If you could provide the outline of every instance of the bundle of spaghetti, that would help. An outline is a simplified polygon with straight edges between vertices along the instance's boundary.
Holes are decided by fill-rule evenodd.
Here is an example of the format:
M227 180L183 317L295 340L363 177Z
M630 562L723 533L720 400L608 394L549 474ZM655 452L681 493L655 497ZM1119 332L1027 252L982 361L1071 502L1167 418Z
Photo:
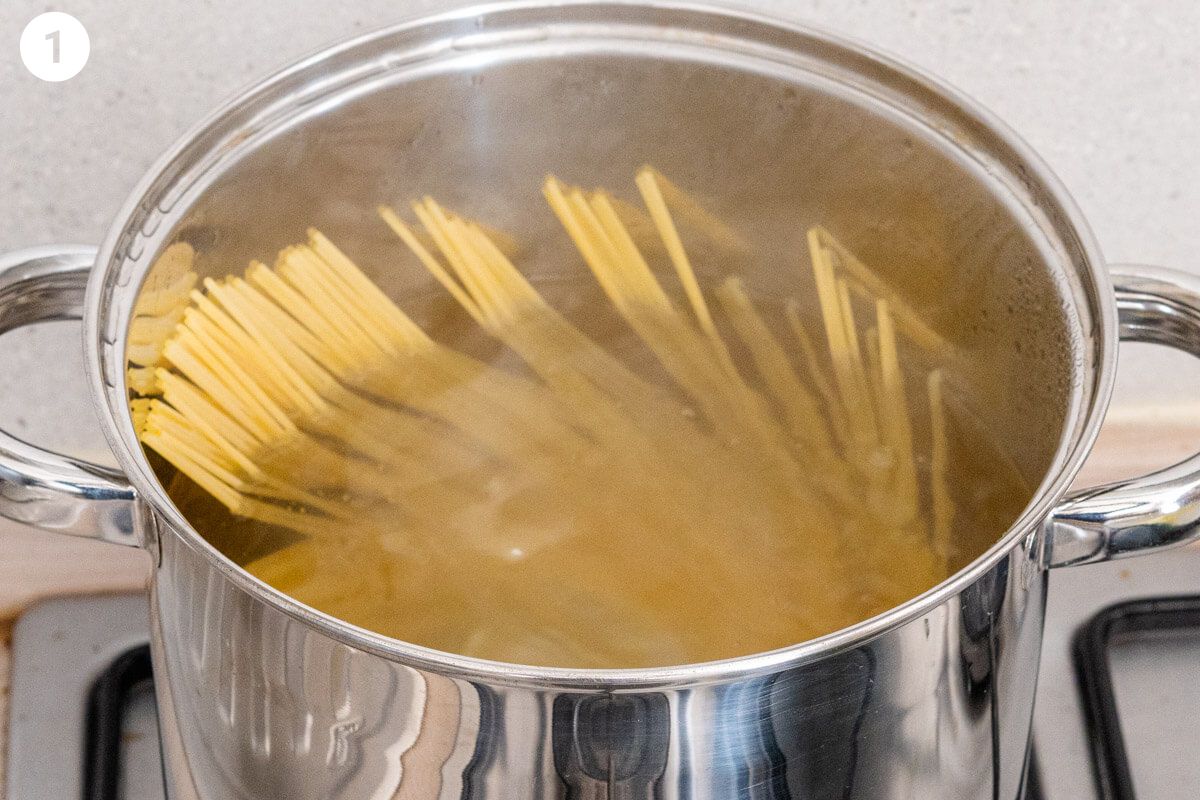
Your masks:
M613 305L639 335L725 443L721 456L737 475L769 476L781 507L836 510L807 529L804 539L810 557L823 569L837 570L814 556L837 552L836 529L855 528L863 480L873 485L871 508L897 529L896 550L921 552L920 536L928 531L920 514L912 433L889 301L879 298L875 303L877 326L868 330L870 364L866 364L858 339L846 278L834 279L831 253L869 276L862 265L823 231L815 228L809 239L839 396L830 406L830 419L823 418L820 401L791 370L785 350L753 307L737 279L729 279L716 293L782 415L769 408L735 367L711 315L658 186L657 173L646 168L636 181L695 316L688 320L672 304L613 209L611 198L604 192L567 191L551 176L543 187L547 199ZM429 270L476 320L529 360L536 372L546 355L535 348L577 341L583 336L558 317L469 223L448 217L429 197L412 206L451 266L448 270L421 247L412 231L388 208L380 212ZM519 296L526 301L503 327L490 299ZM901 306L903 325L939 348L943 343L905 306ZM857 437L840 450L832 446L836 418L848 417ZM530 316L541 321L531 340L522 341L520 327L531 327ZM662 446L668 450L681 439L674 432ZM786 433L777 422L781 415L789 425ZM584 371L577 357L566 363ZM617 386L610 395L619 398L625 393ZM584 377L604 386L603 377ZM924 576L928 571L919 567L911 573ZM819 383L824 377L812 362ZM797 321L797 334L807 338Z
M167 339L174 333L185 311L189 294L196 282L197 278L194 268L195 250L185 242L177 242L167 247L155 262L155 268L147 284L141 289L131 322L127 341L128 381L131 390L139 395L152 395L158 390L154 372L161 362L162 350Z
M548 627L534 637L568 652L596 651L602 620L619 619L664 661L704 646L659 613L664 597L700 619L693 630L743 630L748 642L770 621L740 616L719 595L753 593L770 599L809 636L858 620L863 603L882 608L931 586L945 574L954 509L945 474L949 458L941 373L929 370L922 382L930 440L921 453L908 396L917 379L901 369L901 347L944 355L949 347L908 305L821 227L809 231L808 241L824 338L822 355L796 298L785 302L787 330L775 331L738 277L727 278L706 297L671 212L672 206L719 247L739 246L737 235L649 167L636 176L646 214L603 191L587 192L549 177L542 188L547 202L609 302L671 380L660 386L617 358L549 304L509 258L516 246L427 197L410 204L414 223L381 206L382 220L472 320L522 361L527 371L506 370L435 341L327 238L311 229L307 243L282 250L273 266L253 262L242 276L171 285L189 301L146 329L146 350L130 375L140 439L236 515L288 529L300 539L248 568L301 599L332 603L318 554L331 542L366 557L418 564L427 576L453 569L464 553L510 565L493 583L454 595L454 602L519 616L556 591L564 628ZM411 568L393 583L383 567L370 583L383 604L412 597ZM507 633L485 628L462 632L459 652L494 654ZM599 577L568 592L545 582L564 572ZM665 255L678 288L669 288L651 265L650 247ZM873 322L860 330L855 306L866 307ZM746 563L786 564L768 576ZM422 581L420 592L448 592L447 586ZM886 532L865 542L859 530Z

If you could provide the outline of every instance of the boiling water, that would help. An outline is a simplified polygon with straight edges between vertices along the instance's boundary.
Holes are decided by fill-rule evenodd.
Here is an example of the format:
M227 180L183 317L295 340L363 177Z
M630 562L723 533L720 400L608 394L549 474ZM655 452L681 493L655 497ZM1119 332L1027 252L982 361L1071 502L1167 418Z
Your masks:
M747 443L713 437L670 453L644 452L616 458L599 447L579 449L573 462L552 461L551 474L511 469L504 460L470 453L415 453L430 463L428 480L407 481L402 503L359 507L360 516L337 535L311 537L233 516L181 474L169 480L170 495L195 527L232 560L303 603L368 630L439 650L510 662L570 667L633 667L688 663L739 656L791 645L869 618L928 590L993 544L1025 507L1033 491L948 369L945 406L946 480L954 510L949 541L938 543L929 523L932 437L922 378L930 367L927 356L907 344L900 350L910 402L921 517L905 521L890 513L887 487L852 486L858 504L807 489L793 495L791 484L821 485L829 464L800 457L801 474L776 474L760 460L742 458ZM612 311L586 273L545 289L558 308L632 370L670 395L682 423L653 419L634 422L679 438L711 424L693 401L672 387L657 361ZM526 369L511 352L488 339L464 316L447 307L430 331L438 340L516 374ZM373 468L348 458L343 466L285 463L295 473L317 472L326 492L358 494ZM757 308L772 329L783 331L787 325L781 304L756 295ZM737 368L751 374L745 348L730 346ZM806 307L810 331L818 338L822 325L815 309ZM479 389L468 384L446 390L449 397ZM454 474L435 473L434 464L457 464ZM406 380L401 374L374 377L374 381ZM749 379L756 390L766 394L759 379ZM797 370L800 355L788 348Z

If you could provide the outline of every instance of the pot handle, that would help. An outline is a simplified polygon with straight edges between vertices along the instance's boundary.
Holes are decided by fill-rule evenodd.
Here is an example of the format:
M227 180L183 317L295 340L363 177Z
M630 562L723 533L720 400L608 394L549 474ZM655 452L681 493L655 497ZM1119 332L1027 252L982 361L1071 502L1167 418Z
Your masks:
M38 448L0 429L0 517L52 531L131 545L139 545L140 504L132 487L117 470ZM76 245L60 245L23 250L0 256L0 334L24 326L47 321L81 319L87 280L96 255L95 248Z
M1190 542L1200 538L1200 453L1180 463L1148 475L1085 490L1068 497L1051 516L1047 558L1049 566L1064 566L1105 561ZM1200 276L1174 270L1136 265L1118 265L1111 268L1117 302L1120 340L1166 345L1200 357Z

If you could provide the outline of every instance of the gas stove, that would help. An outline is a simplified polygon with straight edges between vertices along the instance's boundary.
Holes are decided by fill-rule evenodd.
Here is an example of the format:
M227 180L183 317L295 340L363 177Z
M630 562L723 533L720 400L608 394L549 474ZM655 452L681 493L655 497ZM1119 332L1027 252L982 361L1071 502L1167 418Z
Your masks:
M1194 545L1142 557L1051 572L1045 636L1034 719L1035 788L1047 800L1189 800L1200 796L1200 687L1200 546Z
M62 799L107 800L158 800L166 797L148 646L148 600L144 595L114 595L67 596L41 602L20 617L13 629L6 800Z
M1200 672L1200 547L1194 546L1137 559L1059 571L1051 576L1045 643L1034 726L1035 753L1025 800L1176 800L1200 797L1200 694L1194 683ZM25 613L13 628L7 799L80 798L84 800L159 800L166 797L147 640L148 602L140 594L64 597L43 602Z

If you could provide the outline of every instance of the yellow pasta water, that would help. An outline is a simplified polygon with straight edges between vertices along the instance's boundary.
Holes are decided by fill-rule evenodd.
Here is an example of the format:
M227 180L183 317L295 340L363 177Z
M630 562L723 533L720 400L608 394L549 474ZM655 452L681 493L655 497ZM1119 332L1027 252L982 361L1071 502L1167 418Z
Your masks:
M1032 491L955 392L952 346L824 228L808 230L808 252L796 253L793 297L753 297L736 274L703 286L689 260L689 237L707 237L708 248L735 248L738 237L649 167L637 175L641 207L546 179L543 194L579 259L563 270L609 322L590 326L551 304L510 258L506 237L424 198L404 213L379 209L409 267L428 271L469 318L472 335L491 339L486 358L470 342L429 335L319 231L267 264L197 286L186 271L139 307L143 346L130 358L135 418L143 443L176 469L165 473L172 498L203 535L253 574L308 605L362 627L424 646L488 659L568 667L639 667L720 659L787 646L862 620L926 591L992 543L1027 503ZM185 244L164 255L187 262Z

